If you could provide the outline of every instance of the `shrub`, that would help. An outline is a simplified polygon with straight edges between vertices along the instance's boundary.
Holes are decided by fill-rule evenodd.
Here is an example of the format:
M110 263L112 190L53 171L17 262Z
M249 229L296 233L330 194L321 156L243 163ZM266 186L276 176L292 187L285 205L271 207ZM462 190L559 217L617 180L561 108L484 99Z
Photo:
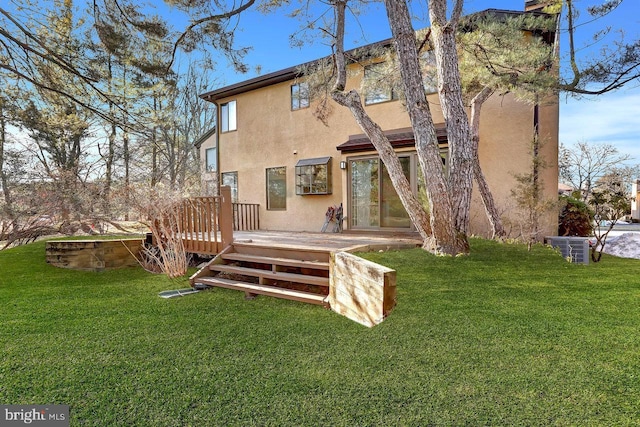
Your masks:
M560 202L559 227L558 234L562 236L590 236L592 229L593 213L587 204L575 198L568 196L560 196Z

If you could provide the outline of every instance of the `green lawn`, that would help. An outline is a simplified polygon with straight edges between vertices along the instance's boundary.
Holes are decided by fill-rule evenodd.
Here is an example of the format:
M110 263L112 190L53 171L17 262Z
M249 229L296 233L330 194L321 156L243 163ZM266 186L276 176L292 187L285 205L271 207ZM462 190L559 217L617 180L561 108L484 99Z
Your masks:
M569 264L549 248L537 247L530 253L522 246L474 240L470 257L437 258L418 250L366 254L372 260L398 270L398 305L387 320L371 330L320 307L264 297L245 302L242 293L220 289L168 300L157 297L159 291L187 287L187 279L175 283L137 268L95 273L57 269L44 263L44 242L0 252L0 404L68 404L71 408L71 426L134 426L321 425L325 426L530 425L640 425L640 261L605 257L601 263L587 266Z

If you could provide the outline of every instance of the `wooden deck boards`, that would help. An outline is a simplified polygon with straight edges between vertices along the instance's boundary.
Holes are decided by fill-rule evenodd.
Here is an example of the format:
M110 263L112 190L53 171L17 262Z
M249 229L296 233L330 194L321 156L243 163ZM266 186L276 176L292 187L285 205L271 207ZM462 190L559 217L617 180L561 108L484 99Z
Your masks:
M343 233L322 233L300 232L268 231L236 231L234 235L234 241L238 243L245 243L275 247L317 250L332 252L353 250L358 248L377 249L390 249L420 246L422 243L417 235L405 233L382 235L378 234L374 235Z
M364 233L320 233L276 231L234 231L234 242L239 244L268 246L273 248L296 249L312 251L324 251L328 252L362 250L397 249L420 246L422 242L416 234L406 233L368 235ZM205 246L197 244L199 240L203 242L214 236L209 237L202 233L193 233L183 237L188 244L187 251L197 253ZM218 239L218 248L222 249L222 242Z

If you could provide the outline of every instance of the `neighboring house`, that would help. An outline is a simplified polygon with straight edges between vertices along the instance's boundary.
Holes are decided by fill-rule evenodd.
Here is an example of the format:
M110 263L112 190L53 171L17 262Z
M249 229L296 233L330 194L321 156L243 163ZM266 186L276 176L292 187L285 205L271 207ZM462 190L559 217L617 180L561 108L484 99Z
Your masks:
M299 67L293 67L208 92L200 96L218 106L218 155L221 184L232 186L235 201L260 204L260 225L265 230L321 231L328 206L343 205L345 218L344 230L365 231L412 231L412 225L375 150L357 125L349 110L334 103L326 126L314 116L313 101L309 101L303 76L299 76ZM538 106L526 105L508 95L491 97L482 109L479 154L481 165L498 206L511 229L515 231L524 214L516 209L511 192L518 185L513 175L528 172L531 168L531 145L536 127L543 142L541 152L548 166L540 172L544 198L556 200L558 187L558 130L559 112L557 98ZM387 134L399 157L414 192L419 193L420 174L409 118L402 104L392 93L382 89L366 98L366 110ZM475 190L470 233L486 236L490 227ZM435 87L429 98L441 148L445 158L447 137ZM370 67L351 63L348 87L359 87ZM554 210L540 220L546 234L555 235L557 231L557 214ZM527 1L526 5L536 9L537 2ZM493 11L512 15L525 12Z
M572 186L559 182L558 185L558 194L561 196L571 196L574 190Z
M199 152L201 176L201 193L205 196L212 196L218 194L218 167L217 138L217 128L213 127L194 142L194 146Z

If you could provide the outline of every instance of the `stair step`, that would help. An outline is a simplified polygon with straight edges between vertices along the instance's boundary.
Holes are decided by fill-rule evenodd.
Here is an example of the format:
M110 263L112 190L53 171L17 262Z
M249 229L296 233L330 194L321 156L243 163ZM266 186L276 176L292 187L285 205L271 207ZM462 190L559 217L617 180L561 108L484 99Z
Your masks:
M292 273L280 272L275 272L268 270L243 267L221 264L212 264L209 268L213 271L223 272L248 276L276 280L322 286L329 287L329 278Z
M298 246L292 247L289 245L284 245L271 244L268 246L250 243L233 242L234 252L251 255L264 256L278 258L325 262L329 262L330 253L327 249L303 247Z
M295 267L302 268L306 268L322 270L329 270L329 262L299 260L288 258L274 257L262 256L233 252L222 255L223 259L228 260L248 262Z
M286 289L273 286L253 284L241 281L218 278L208 277L198 279L196 284L203 284L208 286L219 287L248 292L246 293L263 295L292 300L312 304L328 306L328 298L327 296L301 291Z

